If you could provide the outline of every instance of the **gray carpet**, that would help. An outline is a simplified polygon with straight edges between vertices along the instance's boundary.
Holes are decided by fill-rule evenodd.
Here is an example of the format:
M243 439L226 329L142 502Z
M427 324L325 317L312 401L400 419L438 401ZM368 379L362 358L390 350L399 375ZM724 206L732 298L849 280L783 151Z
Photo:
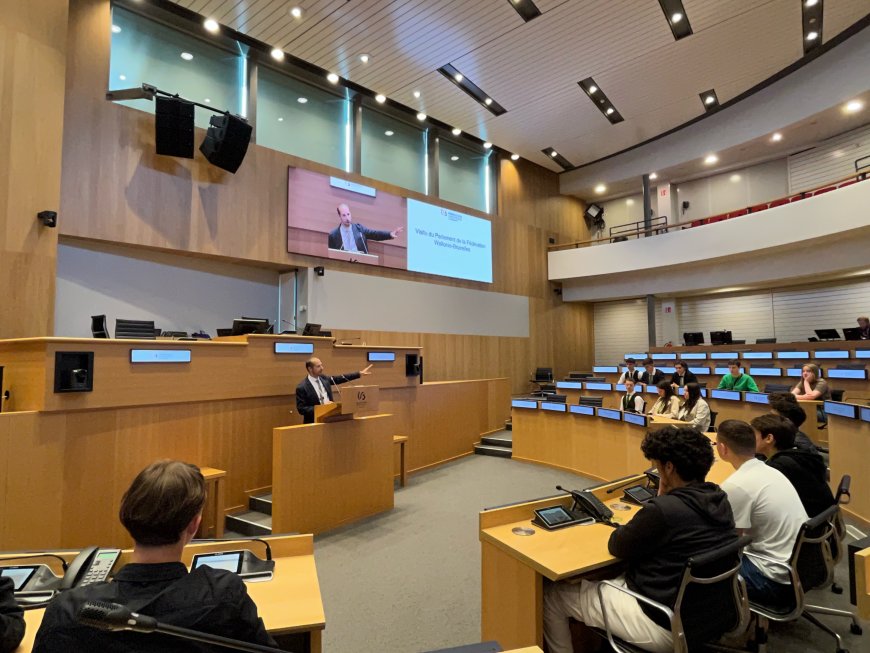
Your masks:
M471 456L425 473L412 475L406 488L397 490L394 511L315 538L315 553L327 620L323 649L329 653L370 652L412 653L477 642L480 638L480 549L478 537L478 512L487 507L555 494L555 484L584 488L594 482L572 474L502 458ZM834 653L834 639L802 621L785 626L773 626L769 650ZM822 616L842 634L851 653L870 650L870 624L865 624L866 636L850 636L847 620ZM836 576L847 592L839 597L828 591L811 593L813 603L848 609L847 571L844 560Z

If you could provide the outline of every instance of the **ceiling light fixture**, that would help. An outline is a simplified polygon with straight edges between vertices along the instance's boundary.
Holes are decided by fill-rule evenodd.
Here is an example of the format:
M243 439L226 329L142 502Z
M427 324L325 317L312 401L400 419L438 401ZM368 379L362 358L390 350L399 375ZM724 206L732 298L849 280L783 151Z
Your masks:
M333 73L329 73L327 76L327 80L331 83L336 85L339 81L339 77L337 74Z
M273 48L271 51L271 57L277 61L283 61L285 56L284 51L278 48Z
M704 103L708 105L715 103L715 98L711 95L705 96Z
M282 117L277 118L278 122L283 122L284 118Z
M419 90L415 90L413 93L413 97L418 100L421 96L421 92Z
M614 112L615 111L613 107L608 107L605 112L608 116L612 115Z
M488 94L454 66L448 63L437 69L437 71L457 86L466 94L472 98L477 102L485 106L493 115L498 116L506 113L506 109L493 100Z
M817 39L819 35L818 36L818 32L814 31L809 31L806 36L806 40L811 41L813 41Z
M188 52L182 52L180 56L183 60L188 61L192 60L194 58L192 54Z
M122 30L123 29L119 26L114 24L111 27L111 31L116 34L121 32Z
M803 41L803 53L806 55L822 46L824 11L823 3L817 0L814 2L806 1L801 3L801 18Z
M699 94L699 97L703 105L706 112L713 112L719 108L719 102L718 97L714 89L710 89Z
M211 103L211 99L207 97L205 99L204 97L204 102L207 103Z
M486 99L485 97L484 103L488 106L490 106L493 102L493 100L491 98L487 97Z
M594 190L596 194L603 194L607 189L605 185L603 184L599 184L595 186Z
M302 10L299 6L295 6L290 9L290 14L293 18L297 19L301 18L302 14Z
M669 28L672 33L674 40L679 40L692 34L693 32L687 13L683 4L684 0L658 0L660 6Z
M806 0L805 2L805 6L809 8L815 6L818 2L818 0Z
M302 104L306 104L308 101L309 100L305 97L299 97L297 100L298 103Z
M386 136L390 136L394 135L394 132L391 130L386 130L385 133Z
M385 103L386 101L386 96L382 94L378 94L374 97L375 101L381 104Z
M558 155L557 151L553 150L550 152L550 156L554 158Z
M205 29L209 32L213 33L217 33L220 28L219 24L216 20L212 18L207 18L203 24Z
M742 177L738 174L732 174L729 179L732 183L736 183L740 181Z
M683 18L683 14L679 12L676 12L672 14L671 18L671 22L675 24L680 22Z
M528 22L541 15L541 12L532 0L510 0L510 4L525 22Z
M491 149L493 145L492 143L487 141L488 142L484 142L483 145L484 149Z
M452 134L455 136L459 136L462 134L462 130L458 128L453 128L452 130Z
M649 174L649 179L652 180L656 180L658 177L657 173L655 172L653 172Z
M844 106L844 110L848 113L856 113L862 110L864 106L863 102L859 100L851 100Z
M462 82L462 81L464 78L464 76L460 73L457 72L454 76L455 81L458 82Z
M634 204L634 200L632 198L628 198L626 201L626 203L628 206L632 206Z
M593 85L591 85L588 89L589 94L593 94L598 90L597 86Z
M595 83L594 79L590 77L578 82L578 85L601 113L605 116L610 123L614 125L624 120L607 96L605 92Z
M771 141L776 142L777 142L781 141L783 137L781 133L777 132L775 132L771 137Z
M359 58L360 60L363 64L367 64L368 63L370 59L370 55L366 54L361 54Z
M515 153L510 156L512 161L516 161L519 160L520 156L520 155Z
M454 155L452 156L451 157L451 161L457 161L459 160L459 156Z
M418 112L416 115L418 121L424 121L427 119L427 115L423 112Z
M560 166L565 170L569 170L574 168L573 164L560 154L552 147L548 147L541 150L544 154L550 157Z
M704 162L707 165L712 165L718 162L718 157L714 154L710 154L705 157Z

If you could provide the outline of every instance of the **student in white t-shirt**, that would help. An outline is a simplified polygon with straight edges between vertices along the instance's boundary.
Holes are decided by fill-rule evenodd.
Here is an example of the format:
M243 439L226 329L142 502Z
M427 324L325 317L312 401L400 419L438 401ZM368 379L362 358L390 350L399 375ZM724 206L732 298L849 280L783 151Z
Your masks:
M755 458L756 442L752 426L739 420L726 420L718 428L716 445L718 456L735 467L735 472L722 483L721 487L727 494L733 511L736 528L752 536L752 541L745 550L788 564L801 526L808 518L798 495L790 481L780 472ZM793 593L788 572L782 566L744 556L741 565L741 575L745 580L749 599L766 606L783 607L793 605Z

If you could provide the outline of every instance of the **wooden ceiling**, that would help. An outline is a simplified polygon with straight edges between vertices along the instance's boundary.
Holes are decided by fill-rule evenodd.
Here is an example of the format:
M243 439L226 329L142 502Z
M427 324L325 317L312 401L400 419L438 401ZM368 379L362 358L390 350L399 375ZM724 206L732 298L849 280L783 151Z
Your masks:
M542 15L526 24L506 0L172 0L177 4L344 77L406 105L552 169L562 170L540 150L551 146L577 166L631 147L705 113L698 93L713 88L723 104L802 58L801 0L683 0L694 34L676 42L657 0L534 0ZM869 14L868 0L824 0L823 41L828 41ZM436 70L450 63L508 110L497 118ZM592 76L626 120L611 126L576 83ZM289 10L298 5L303 11L301 19L292 18ZM370 55L369 63L359 61L363 53Z

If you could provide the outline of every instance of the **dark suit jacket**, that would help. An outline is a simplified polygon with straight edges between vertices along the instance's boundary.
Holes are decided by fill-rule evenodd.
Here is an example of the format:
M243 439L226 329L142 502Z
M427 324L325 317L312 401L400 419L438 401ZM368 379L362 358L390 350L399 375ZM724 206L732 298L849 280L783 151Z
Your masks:
M0 577L0 652L6 653L15 649L23 637L25 630L25 624L23 616L23 611L16 603L13 592L13 582L11 578L5 577Z
M358 251L362 253L368 253L367 243L367 239L379 241L389 240L393 238L389 231L382 231L370 229L359 223L351 223L351 230L355 240ZM329 233L328 242L328 247L332 249L343 249L343 242L340 230L340 225Z
M320 404L317 392L309 380L307 376L298 384L296 391L296 402L298 411L303 417L303 424L314 423L314 407ZM333 400L332 385L332 380L337 385L360 378L360 374L356 372L332 376L324 375L320 377L329 400Z
M656 367L653 375L650 375L645 369L641 374L640 378L640 382L646 385L656 385L664 379L664 373Z
M672 376L671 383L683 387L689 383L698 383L697 376L693 373L691 371L687 370L683 378L684 382L681 385L679 375L675 372Z

